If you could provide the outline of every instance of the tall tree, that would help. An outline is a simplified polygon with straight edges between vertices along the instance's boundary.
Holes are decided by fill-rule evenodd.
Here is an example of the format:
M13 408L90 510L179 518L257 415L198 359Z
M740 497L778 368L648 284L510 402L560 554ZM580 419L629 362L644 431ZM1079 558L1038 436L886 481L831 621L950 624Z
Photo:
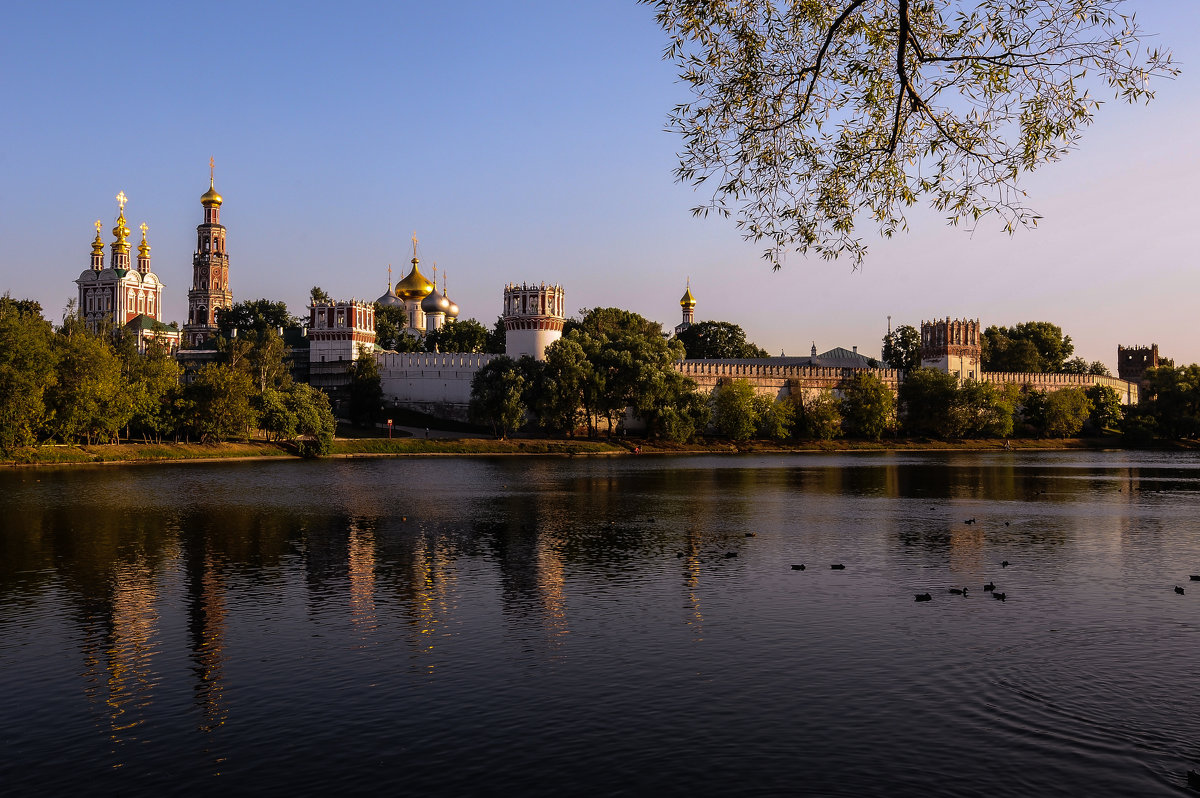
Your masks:
M765 350L748 341L744 331L739 325L722 321L703 321L691 325L675 337L683 346L688 359L749 359L770 357Z
M755 433L758 419L753 386L747 380L733 380L719 384L711 394L712 425L718 433L734 440L747 440Z
M523 423L527 409L525 402L526 380L517 362L506 356L497 356L477 371L472 380L469 414L473 422L491 426L497 438L504 439Z
M1047 322L1031 321L1021 323L1009 328L993 325L984 330L981 341L983 370L993 372L1061 372L1075 350L1070 336L1064 335L1060 326Z
M52 428L59 439L68 442L80 440L87 444L114 441L132 417L132 403L120 360L114 350L109 332L92 333L77 316L67 316L55 339L57 377L46 395L54 416Z
M49 322L42 318L39 304L29 300L13 300L6 293L0 300L0 453L8 453L19 447L31 445L36 441L47 419L46 393L55 378L55 355L53 331Z
M900 325L883 337L882 356L888 367L908 371L921 367L921 342L919 330L910 325Z
M450 353L482 353L487 351L489 331L475 319L447 320L441 328L426 335L425 344L427 351Z
M350 417L356 424L369 425L378 417L381 407L383 393L382 388L382 376L376 359L364 350L349 368L350 374Z
M952 374L929 368L918 368L907 373L898 391L898 398L904 430L908 435L947 438L956 437L957 425L955 417L957 378Z
M1006 230L1036 223L1038 216L1024 204L1018 178L1074 148L1101 101L1091 92L1102 86L1130 104L1151 99L1150 78L1176 74L1169 52L1141 46L1144 34L1119 0L814 0L784 3L770 0L638 0L653 7L670 40L665 56L675 61L696 98L673 109L668 126L684 139L677 179L714 186L711 198L693 213L736 214L745 238L768 245L764 254L778 269L781 253L790 248L831 258L844 253L860 262L867 249L855 233L857 223L870 219L884 237L906 228L905 209L923 199L953 223L974 226L981 218L995 217Z
M843 389L842 412L845 426L850 435L878 440L883 434L893 428L895 422L896 406L895 396L879 377L869 372L858 372Z
M234 329L239 330L239 336L249 331L260 333L269 329L294 329L300 326L298 319L290 314L285 303L281 301L272 301L264 298L235 303L232 307L217 312L218 334L225 338L230 338Z

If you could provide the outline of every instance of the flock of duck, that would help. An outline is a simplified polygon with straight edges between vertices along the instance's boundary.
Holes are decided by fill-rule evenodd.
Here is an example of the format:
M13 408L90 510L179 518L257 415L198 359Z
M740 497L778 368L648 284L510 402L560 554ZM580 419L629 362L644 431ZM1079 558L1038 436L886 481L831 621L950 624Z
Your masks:
M995 583L990 581L983 586L983 591L991 594L994 599L1001 601L1007 601L1007 592L997 591ZM951 594L966 597L969 593L969 587L950 587L947 592ZM915 594L915 602L928 602L933 600L932 594L928 592ZM807 568L806 564L792 564L791 569L795 571L803 571ZM829 565L831 570L845 570L846 566L840 563ZM1179 595L1184 595L1186 591L1183 587L1176 585L1173 591ZM977 519L973 517L962 522L967 525L973 525L977 523ZM1200 582L1200 574L1189 575L1189 580ZM1010 564L1009 560L1004 560L999 564L1003 568L1007 568ZM736 557L737 553L727 553L725 557ZM746 533L746 537L754 537L756 533ZM1010 522L1005 521L1004 526L1010 526Z

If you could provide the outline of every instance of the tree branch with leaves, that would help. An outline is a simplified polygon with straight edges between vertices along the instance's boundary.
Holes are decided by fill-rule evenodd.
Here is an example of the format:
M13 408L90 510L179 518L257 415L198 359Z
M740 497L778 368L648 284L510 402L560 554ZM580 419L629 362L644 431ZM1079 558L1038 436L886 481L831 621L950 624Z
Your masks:
M695 98L671 111L668 128L684 139L676 178L713 190L694 214L732 216L748 240L767 244L763 255L777 268L788 249L832 259L845 254L859 265L868 250L857 230L869 223L887 238L906 228L906 210L921 200L945 214L949 223L974 228L983 218L996 218L1007 232L1036 224L1039 217L1026 203L1018 178L1074 149L1101 102L1092 92L1101 89L1130 104L1152 99L1151 79L1177 75L1169 51L1144 46L1148 37L1120 0L638 0L655 9L657 21L671 38L664 57L675 62Z

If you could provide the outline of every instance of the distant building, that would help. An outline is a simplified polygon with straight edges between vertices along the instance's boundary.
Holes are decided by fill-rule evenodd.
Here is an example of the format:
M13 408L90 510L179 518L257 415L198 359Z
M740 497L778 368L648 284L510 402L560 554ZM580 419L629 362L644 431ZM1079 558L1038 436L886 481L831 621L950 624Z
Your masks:
M79 316L93 332L109 324L115 328L124 327L136 333L139 350L143 351L149 342L155 340L171 349L178 348L180 341L180 330L163 323L161 319L164 286L151 269L150 246L147 239L148 225L141 223L142 240L139 245L136 269L130 266L131 245L128 240L130 233L124 213L127 197L121 191L116 197L120 213L111 233L116 237L110 246L111 252L109 266L104 266L104 243L101 236L102 222L95 221L96 233L92 246L90 266L77 278Z
M694 313L697 302L690 289L690 279L689 279L683 296L680 301L680 305L682 309L682 319L680 324L675 327L674 331L677 336L694 324Z
M412 268L408 275L393 286L391 282L391 269L389 265L389 287L387 292L376 300L376 304L382 307L403 307L405 311L404 333L416 337L422 337L441 328L446 321L457 319L460 309L446 294L444 273L442 292L437 291L437 269L435 264L433 281L428 280L419 269L420 260L417 256L417 237L413 235L413 249Z
M982 380L981 331L979 320L951 320L948 316L945 320L921 321L921 366L951 373L963 380Z
M1160 358L1157 343L1150 346L1128 347L1118 346L1118 375L1120 379L1138 383L1143 389L1150 385L1144 376L1149 369L1165 365L1169 362Z
M220 222L220 210L224 199L214 189L213 164L210 158L210 189L200 197L204 212L204 222L197 227L197 246L193 258L193 281L188 295L189 303L188 319L184 327L184 345L193 348L199 347L217 334L217 312L233 307L233 299L229 279L229 259L226 247L226 229Z
M561 285L542 285L510 284L504 287L503 319L506 332L506 354L514 360L526 355L538 360L544 360L546 347L561 337L565 319L565 293Z

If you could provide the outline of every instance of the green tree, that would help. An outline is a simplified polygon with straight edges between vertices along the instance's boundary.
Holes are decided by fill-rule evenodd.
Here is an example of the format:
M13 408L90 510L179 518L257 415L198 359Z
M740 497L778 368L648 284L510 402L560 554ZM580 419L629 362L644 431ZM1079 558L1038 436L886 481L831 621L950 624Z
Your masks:
M293 440L297 433L298 418L288 403L286 392L273 387L268 387L255 397L253 402L256 411L258 427L265 432L268 440Z
M1200 365L1193 364L1179 367L1163 366L1146 370L1145 378L1148 385L1141 398L1141 404L1158 434L1169 439L1189 439L1200 436Z
M310 291L310 299L311 303L315 304L319 302L329 303L332 301L330 295L318 286L313 286Z
M542 427L552 431L573 434L584 414L586 397L585 392L594 378L594 371L580 343L572 338L561 338L546 347L544 364L538 387L532 394L532 408ZM593 421L588 417L589 432L594 432Z
M793 428L794 436L802 440L831 440L842 435L842 425L841 402L828 388L813 392L800 391L790 396L795 409L795 422Z
M758 419L756 413L754 389L747 380L731 380L720 384L712 391L711 401L713 426L718 433L734 440L747 440L755 433Z
M754 410L756 417L756 435L760 438L776 440L785 440L791 435L795 420L795 407L791 402L778 400L766 395L755 395L754 400Z
M1092 409L1091 403L1081 388L1070 387L1057 390L1049 393L1045 400L1042 421L1041 434L1047 437L1070 437L1078 434L1087 420Z
M1070 336L1064 335L1060 327L1048 322L1024 322L1010 328L993 325L984 330L981 341L983 371L1028 373L1057 372L1063 371L1074 350Z
M497 356L482 367L473 377L469 411L472 422L491 426L496 437L503 439L520 426L527 411L525 400L526 381L517 362L506 356Z
M957 402L958 380L954 375L932 368L917 368L907 373L898 390L898 402L905 432L910 436L949 438L956 437L959 429L955 412Z
M869 372L859 372L844 386L842 409L844 423L850 435L877 440L893 427L896 413L896 401L891 389L878 377Z
M956 428L952 437L985 438L1011 436L1014 425L1014 417L1019 391L1014 385L1002 389L990 383L967 380L958 387L954 398L953 421Z
M86 443L114 441L132 417L132 403L122 371L121 362L115 352L108 333L92 333L76 315L66 317L54 340L56 372L54 383L46 393L46 399L53 412L53 431L60 440L67 442L81 440Z
M349 404L350 417L356 424L371 425L377 418L381 408L383 395L381 373L376 359L363 347L350 367Z
M917 329L910 325L900 325L883 338L882 356L888 367L908 371L921 367L921 343L920 334Z
M496 321L489 333L484 351L485 353L502 355L506 353L506 339L507 337L503 317L497 317Z
M475 319L451 320L445 322L441 329L426 334L425 344L427 351L450 353L482 353L487 351L489 331Z
M158 442L178 424L173 416L176 396L180 390L181 367L165 346L149 343L144 353L137 353L136 348L128 355L129 350L123 347L123 367L132 403L129 425L132 432L139 434L146 440L152 438Z
M186 407L190 410L190 418L185 419L186 426L201 442L210 443L237 438L249 438L250 430L258 426L258 419L251 401L256 394L250 374L245 370L226 363L211 363L199 368L192 382L185 388Z
M53 327L42 317L39 304L29 300L14 300L6 293L0 300L0 453L7 454L17 448L34 444L48 421L46 401L47 390L52 387L56 369Z
M616 308L597 308L583 311L583 317L566 335L580 344L592 365L593 373L585 392L585 409L606 419L610 435L615 421L631 407L638 418L652 423L667 386L684 384L671 382L664 372L673 370L673 363L683 357L683 346L678 342L664 340L660 325L632 312Z
M1089 416L1089 422L1095 430L1114 430L1118 428L1122 419L1122 406L1119 393L1111 387L1103 385L1093 385L1084 390L1091 405L1091 412Z
M1123 0L973 0L818 0L782 3L772 0L638 0L655 9L657 20L670 37L665 56L675 62L695 98L671 111L669 125L684 141L676 178L715 187L710 199L693 213L736 214L745 238L768 244L764 254L778 268L782 252L790 248L831 258L846 253L860 262L867 248L855 234L857 222L871 220L885 237L906 228L905 209L923 199L953 223L974 226L982 218L996 216L1006 230L1036 223L1038 216L1023 204L1018 178L1074 148L1101 101L1091 92L1102 86L1130 104L1151 99L1150 78L1176 74L1169 52L1141 46L1144 35L1133 18L1119 13Z
M238 336L250 331L261 333L267 330L294 329L300 326L298 319L290 314L285 303L281 301L271 301L264 298L236 303L227 309L218 310L217 315L218 334L225 339L231 338L233 329L239 330Z
M765 358L769 356L765 350L746 340L745 332L739 325L722 321L703 321L690 326L675 337L683 345L686 357L692 359L746 359Z
M286 405L296 420L295 435L291 440L298 440L298 450L302 456L311 458L329 454L332 449L336 425L328 397L321 391L303 383L295 383L286 392Z

